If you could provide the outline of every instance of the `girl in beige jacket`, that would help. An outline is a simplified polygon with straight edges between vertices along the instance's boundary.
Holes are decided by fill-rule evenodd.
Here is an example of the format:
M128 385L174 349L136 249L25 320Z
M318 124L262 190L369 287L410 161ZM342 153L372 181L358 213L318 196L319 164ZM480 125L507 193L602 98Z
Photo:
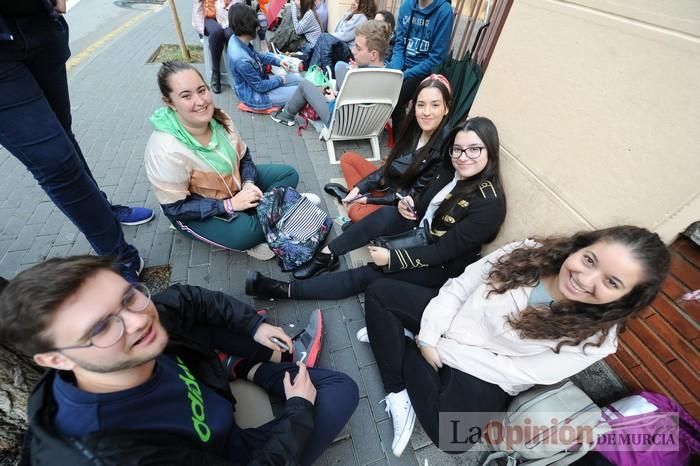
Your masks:
M448 281L437 294L431 289L392 280L378 280L367 289L365 305L367 331L387 393L386 404L394 423L393 454L400 455L409 440L416 415L428 435L439 446L454 451L456 441L460 450L468 450L479 438L456 438L453 420L478 427L483 426L477 418L464 422L464 413L504 411L513 396L537 384L554 384L577 373L616 350L618 334L629 320L654 299L669 268L669 253L658 235L637 227L621 226L590 232L582 232L569 237L511 243L467 267L462 275ZM417 334L415 344L404 337L404 328ZM440 413L450 413L440 419Z

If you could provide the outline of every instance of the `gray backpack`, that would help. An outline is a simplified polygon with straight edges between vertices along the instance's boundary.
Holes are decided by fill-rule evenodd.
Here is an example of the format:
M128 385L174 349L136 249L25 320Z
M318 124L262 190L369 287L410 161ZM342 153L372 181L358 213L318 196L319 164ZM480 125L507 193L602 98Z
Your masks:
M504 434L493 440L492 444L497 451L488 457L482 466L498 463L494 462L500 458L507 458L507 466L563 466L571 464L583 456L595 446L598 436L608 430L607 424L600 424L601 410L585 393L568 380L555 386L544 386L536 387L520 394L511 402L502 422ZM512 442L516 432L523 434L516 442ZM514 432L513 437L507 432Z

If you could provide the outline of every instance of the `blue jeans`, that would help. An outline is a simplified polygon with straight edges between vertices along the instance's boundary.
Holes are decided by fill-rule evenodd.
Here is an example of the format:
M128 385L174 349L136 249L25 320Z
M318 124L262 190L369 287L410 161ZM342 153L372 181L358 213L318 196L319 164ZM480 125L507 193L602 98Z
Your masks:
M48 17L9 18L8 22L14 36L15 41L0 41L0 144L25 165L52 201L81 231L98 254L114 256L124 272L133 273L139 266L139 252L126 242L119 223L112 212L112 207L98 187L71 130L71 117L65 63L70 55L68 44L68 26L63 18Z
M297 74L287 74L286 78L286 82L284 85L271 90L267 94L271 102L271 105L275 106L284 107L296 90L299 83L302 78Z

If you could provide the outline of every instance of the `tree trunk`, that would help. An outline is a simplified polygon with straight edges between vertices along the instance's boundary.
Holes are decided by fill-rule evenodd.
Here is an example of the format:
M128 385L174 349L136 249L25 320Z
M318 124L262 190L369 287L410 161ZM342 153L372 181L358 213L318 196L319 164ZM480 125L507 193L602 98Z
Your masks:
M30 358L10 348L0 344L0 466L16 465L27 421L27 402L32 387L40 377L42 372L33 362Z

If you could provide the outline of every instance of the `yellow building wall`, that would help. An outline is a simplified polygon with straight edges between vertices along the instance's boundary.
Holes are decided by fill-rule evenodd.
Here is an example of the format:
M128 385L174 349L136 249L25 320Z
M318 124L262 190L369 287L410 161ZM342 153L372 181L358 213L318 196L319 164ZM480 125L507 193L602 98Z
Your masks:
M669 242L690 223L700 218L700 17L700 0L635 0L631 1L593 0L560 1L550 0L515 0L500 36L470 114L491 117L499 128L503 173L509 204L506 224L492 248L510 240L629 223L651 228Z
M329 14L329 18L328 29L330 33L334 30L335 26L345 12L349 10L353 0L325 0L328 7Z

